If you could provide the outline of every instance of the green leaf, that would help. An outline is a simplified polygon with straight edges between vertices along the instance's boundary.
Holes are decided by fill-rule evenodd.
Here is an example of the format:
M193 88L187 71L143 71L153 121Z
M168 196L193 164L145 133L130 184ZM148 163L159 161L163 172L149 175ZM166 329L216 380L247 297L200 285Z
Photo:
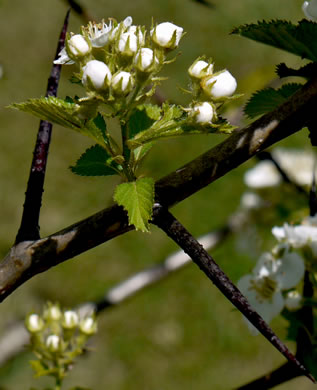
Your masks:
M117 186L114 195L114 200L128 212L129 224L133 224L138 231L149 232L149 221L152 215L152 210L154 202L154 179L145 177L147 178L141 178L133 182L123 183Z
M313 77L317 74L317 63L313 62L311 62L303 66L298 69L294 69L289 67L284 63L281 63L276 66L276 71L277 75L281 78L285 77L289 77L293 76L298 77L302 77L306 79L309 79Z
M152 148L154 144L153 141L152 143L148 143L137 148L133 150L134 156L134 160L137 166L143 160Z
M145 104L143 105L137 106L130 117L128 124L129 132L129 138L133 138L137 134L151 127L155 120L159 119L161 108L155 105Z
M82 134L91 138L101 145L104 145L104 134L96 125L93 120L87 120L83 114L83 108L92 111L91 107L96 106L97 102L89 102L84 101L80 104L70 102L69 99L65 100L50 96L51 97L44 97L36 99L30 99L23 103L14 103L9 107L32 114L42 119L74 130Z
M146 143L151 142L158 139L172 137L183 134L185 132L181 127L181 118L184 113L182 109L178 106L165 103L163 105L161 114L159 119L154 122L151 127L143 131L139 132L132 138L128 142L128 146L133 149L142 145Z
M71 166L70 168L72 172L78 175L85 176L103 176L116 175L123 168L118 164L114 162L112 157L108 154L106 150L97 144L86 150L82 155L77 162L75 166Z
M304 19L296 25L290 22L281 20L270 21L270 22L263 21L256 24L250 24L239 26L232 31L232 34L237 34L262 43L284 50L299 56L313 61L317 61L317 46L315 43L317 40L317 23Z
M283 85L280 89L267 88L259 91L252 95L246 105L244 109L245 114L250 118L253 118L264 114L269 112L273 110L283 103L292 95L303 86L301 84L293 83Z

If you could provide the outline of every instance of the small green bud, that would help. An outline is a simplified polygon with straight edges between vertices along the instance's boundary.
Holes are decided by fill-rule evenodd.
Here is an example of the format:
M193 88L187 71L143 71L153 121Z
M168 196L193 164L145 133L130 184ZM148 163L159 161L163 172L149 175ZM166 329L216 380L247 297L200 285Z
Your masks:
M60 309L59 305L55 304L48 304L47 308L44 311L44 318L49 321L57 321L62 317L62 313Z
M36 333L42 331L44 327L44 322L40 316L36 314L30 314L26 319L25 325L26 325L27 330L31 333Z

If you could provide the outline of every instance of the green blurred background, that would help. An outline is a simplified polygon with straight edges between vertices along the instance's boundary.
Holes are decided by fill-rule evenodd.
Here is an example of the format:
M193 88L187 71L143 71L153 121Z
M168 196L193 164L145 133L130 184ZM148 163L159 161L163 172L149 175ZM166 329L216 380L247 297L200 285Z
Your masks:
M240 315L195 266L190 266L118 307L103 313L99 319L99 331L92 344L93 352L77 363L64 389L76 384L94 389L149 389L153 390L226 389L234 388L276 367L285 361L262 336L251 336ZM191 0L122 1L108 0L81 0L82 4L96 21L110 17L120 20L131 14L135 23L150 26L152 16L156 22L170 21L183 27L187 33L180 45L181 56L164 71L171 78L162 84L161 91L168 99L186 105L187 97L177 88L188 84L187 68L201 54L214 58L216 69L228 68L238 81L238 92L246 95L238 101L239 106L257 89L267 85L274 79L275 64L284 61L295 67L301 65L300 59L278 50L229 34L233 27L241 24L278 18L296 21L302 18L300 0L213 0L214 8L208 8ZM0 61L4 70L4 77L0 82L1 153L0 158L0 256L4 256L13 243L20 221L24 195L38 123L36 118L5 108L10 103L44 95L58 37L68 5L61 0L0 0L0 28L1 42ZM130 232L30 280L9 297L0 307L0 330L4 331L16 319L21 319L32 310L40 310L46 300L57 301L69 308L86 301L99 299L106 290L138 270L159 262L177 248L163 233L153 227L151 234ZM110 205L116 178L84 178L73 175L68 168L90 144L88 140L68 130L56 126L53 133L41 219L41 235L53 233ZM245 187L242 180L243 172L255 162L249 162L175 207L172 211L194 235L198 236L224 224L227 218L237 207ZM158 142L145 164L143 172L157 179L185 163L225 138L211 135ZM19 390L50 385L53 381L34 381L28 362L32 355L25 353L0 369L0 388ZM256 259L238 249L236 240L232 238L211 254L234 281L251 269ZM59 97L82 92L67 81L75 68L64 66L59 91ZM277 387L281 389L312 389L308 380L301 378ZM309 146L306 131L285 141L283 145ZM281 338L285 336L285 321L277 318L272 325ZM68 31L78 32L83 21L73 13ZM240 118L236 105L228 109L228 117Z

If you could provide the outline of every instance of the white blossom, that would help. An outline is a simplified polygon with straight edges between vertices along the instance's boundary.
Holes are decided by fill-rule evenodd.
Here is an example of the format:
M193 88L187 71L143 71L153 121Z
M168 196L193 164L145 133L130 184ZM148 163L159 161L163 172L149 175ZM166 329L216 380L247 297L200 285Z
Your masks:
M216 75L208 76L202 79L201 85L206 94L211 97L218 98L227 97L232 95L235 91L237 87L237 83L235 78L231 74L227 69Z
M300 185L311 185L314 169L315 159L315 154L308 150L291 149L281 148L277 148L272 151L272 156L286 173L291 180Z
M150 33L153 41L159 46L164 48L173 49L177 47L182 36L183 32L183 28L180 27L172 23L168 22L163 22L152 29Z
M204 77L212 75L213 71L213 64L207 63L206 61L200 60L196 60L190 67L188 70L189 75L194 78L200 79Z
M296 253L285 250L281 258L275 259L271 253L264 253L259 259L256 266L251 274L243 276L237 283L238 287L247 298L251 305L263 318L267 322L269 322L282 311L285 305L285 301L281 292L294 287L300 282L304 275L305 267L303 259ZM254 330L254 327L248 322L250 329Z
M58 59L52 62L56 65L61 65L65 64L66 65L70 65L75 63L68 55L65 47L59 52L58 57Z
M308 1L304 1L303 6L302 4L302 9L306 17L310 20L316 21L317 19L317 0L312 0Z
M154 60L154 53L152 49L148 48L141 48L136 55L134 61L134 63L140 71L145 72L150 68L153 63L158 63L156 56Z
M63 320L62 325L63 327L68 329L72 329L78 325L79 319L77 313L73 311L69 310L67 311L65 311L63 315Z
M314 256L317 257L317 217L308 217L299 225L290 225L286 223L281 227L273 227L272 233L278 241L287 243L287 244L296 249L298 248L302 248L306 246L310 247Z
M84 56L89 53L91 49L86 39L80 34L76 34L71 37L68 41L68 47L73 56L77 57L81 57Z
M255 193L253 192L244 192L241 197L240 202L241 207L245 209L251 210L252 209L259 209L265 203L261 197Z
M91 335L97 332L97 325L96 320L92 317L86 317L81 321L79 326L82 333L86 334L87 335Z
M98 24L89 24L88 29L88 34L92 47L99 48L106 46L109 41L109 39L110 33L113 27L111 21L108 26L103 20L102 23Z
M57 321L61 318L62 314L62 313L59 306L56 304L51 304L45 309L44 313L44 317L49 321Z
M196 104L193 108L193 114L195 122L202 125L211 124L214 113L214 110L211 104L207 102L203 102L203 103Z
M302 306L302 296L299 292L295 291L291 291L287 293L285 300L285 306L288 310L293 311L300 309Z
M247 186L251 188L259 188L272 187L276 186L280 184L282 180L281 176L277 170L272 162L268 160L263 160L258 163L252 168L246 171L244 175L244 181Z
M42 330L44 326L44 323L42 319L39 315L35 314L32 314L28 316L26 320L26 328L27 328L29 332L34 333L38 332Z
M90 87L89 79L94 88L98 90L102 89L105 85L105 83L109 83L112 76L110 71L107 65L103 62L96 60L92 60L87 63L83 68L82 84L86 87Z
M52 334L53 335L49 335L46 340L46 345L51 352L55 352L58 351L60 344L60 337L58 335Z
M131 73L123 71L120 71L113 76L111 81L111 85L115 92L119 94L124 94L122 95L129 93L133 87L134 83L133 77L132 77Z

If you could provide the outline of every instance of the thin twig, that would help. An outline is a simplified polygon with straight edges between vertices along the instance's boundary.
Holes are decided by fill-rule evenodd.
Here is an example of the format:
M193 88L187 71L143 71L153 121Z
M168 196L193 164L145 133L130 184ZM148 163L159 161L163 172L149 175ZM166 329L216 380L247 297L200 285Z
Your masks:
M52 130L52 123L42 120L41 119L39 128L30 171L23 209L23 213L20 227L17 234L15 243L17 243L28 240L35 240L40 237L39 226L39 221L45 175L50 143ZM57 65L53 64L47 87L46 96L56 96L61 72L61 65ZM55 60L64 46L69 16L69 11L68 11L65 18L64 23L58 42L55 58Z
M306 376L315 383L315 380L309 372L288 349L276 335L263 319L250 305L247 300L216 263L214 260L197 241L167 209L158 204L156 204L153 210L153 223L163 230L169 237L189 255L196 264L225 296L257 329L280 353L284 355L289 362L292 363L294 369L299 370Z

